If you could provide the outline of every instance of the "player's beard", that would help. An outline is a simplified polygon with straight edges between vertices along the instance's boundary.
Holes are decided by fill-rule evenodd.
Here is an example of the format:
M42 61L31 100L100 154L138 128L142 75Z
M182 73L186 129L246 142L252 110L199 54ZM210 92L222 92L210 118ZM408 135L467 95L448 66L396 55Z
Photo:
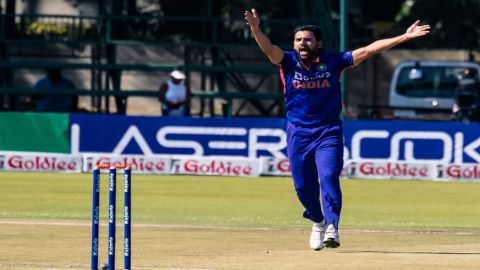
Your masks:
M300 59L304 62L309 62L313 60L317 57L319 49L317 48L313 49L306 47L307 51L308 50L307 54L303 54L303 56L300 52L300 49L296 50L297 55L299 59Z

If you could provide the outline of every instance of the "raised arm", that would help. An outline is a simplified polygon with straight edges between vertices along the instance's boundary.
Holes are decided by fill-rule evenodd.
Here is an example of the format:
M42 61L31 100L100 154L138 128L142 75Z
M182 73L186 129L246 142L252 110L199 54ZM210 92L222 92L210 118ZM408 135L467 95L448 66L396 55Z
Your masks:
M376 41L369 45L355 50L352 53L354 67L370 57L381 52L389 49L409 40L417 38L425 35L430 32L430 25L419 25L420 20L418 20L409 27L403 35L397 36L392 38L384 39Z
M258 45L261 49L267 56L273 64L279 64L283 58L283 50L280 48L272 44L268 37L261 31L259 27L260 23L260 19L255 9L250 10L252 11L245 11L245 18L247 25L249 25L251 31Z

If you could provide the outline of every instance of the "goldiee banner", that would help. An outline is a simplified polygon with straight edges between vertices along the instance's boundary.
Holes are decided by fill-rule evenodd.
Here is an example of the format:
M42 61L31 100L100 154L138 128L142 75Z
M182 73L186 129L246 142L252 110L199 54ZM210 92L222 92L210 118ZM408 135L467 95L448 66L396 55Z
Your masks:
M182 158L170 156L109 155L93 154L74 155L57 153L36 153L0 151L0 171L35 172L63 172L70 173L91 172L96 165L108 166L125 165L131 167L133 174L182 174L251 177L262 175L289 176L290 173L287 159L269 158L264 157L255 159L243 158L222 158L186 157ZM439 181L480 181L480 164L465 164L461 165L453 164L420 163L396 162L362 161L348 160L346 163L341 176L345 178L370 179L432 180Z
M204 175L234 176L251 177L260 176L259 162L258 159L234 158L224 159L220 160L213 158L199 158L195 157L193 158L178 158L173 160L172 169L172 174L181 174Z
M34 172L55 172L78 173L82 172L82 155L76 155L56 153L21 152L7 151L2 151L0 154L0 171Z
M262 174L268 175L283 176L287 176L291 175L290 167L289 162L287 158L281 158L265 157L261 157L260 160L260 166Z
M480 181L480 166L477 164L465 164L461 165L455 164L426 163L410 162L394 162L372 161L349 161L345 166L343 171L346 178L369 179L385 179L408 180L424 180L447 181L471 181L473 182Z
M431 163L418 163L396 162L375 162L371 161L361 162L349 161L344 168L345 176L348 178L371 179L391 179L414 180L429 180L438 179L439 173L435 164Z
M131 168L133 172L143 174L171 174L171 158L167 156L160 156L158 155L154 156L132 155L113 155L91 154L84 154L83 157L83 172L91 172L97 164L109 164L110 166L123 165L127 165Z

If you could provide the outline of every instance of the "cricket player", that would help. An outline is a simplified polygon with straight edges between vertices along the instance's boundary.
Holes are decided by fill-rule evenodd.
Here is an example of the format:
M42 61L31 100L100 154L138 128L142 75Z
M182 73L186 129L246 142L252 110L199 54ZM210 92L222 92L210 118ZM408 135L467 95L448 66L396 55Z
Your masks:
M314 250L320 250L324 247L337 248L340 244L338 230L342 201L339 177L343 167L343 134L342 123L339 117L342 109L342 102L340 84L341 75L344 70L358 65L369 57L412 39L429 34L430 25L420 25L418 20L408 28L404 34L392 38L379 40L367 46L352 51L342 52L329 52L322 48L322 33L319 27L314 25L299 26L293 30L293 51L284 51L271 43L268 37L260 29L260 19L255 9L244 13L245 19L258 45L272 63L278 66L284 89L287 124L287 149L294 185L298 198L305 209L303 216L313 222L312 230L310 238L310 247Z

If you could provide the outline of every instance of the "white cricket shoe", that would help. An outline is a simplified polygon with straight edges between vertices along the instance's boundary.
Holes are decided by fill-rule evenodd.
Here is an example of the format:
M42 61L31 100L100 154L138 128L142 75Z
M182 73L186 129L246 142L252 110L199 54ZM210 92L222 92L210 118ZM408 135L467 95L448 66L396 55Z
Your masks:
M334 225L333 223L328 225L325 231L325 233L323 241L324 246L325 246L328 248L336 248L340 246L340 243L338 231Z
M325 229L324 224L320 223L313 223L312 230L310 238L310 245L311 249L316 250L320 250L324 248L324 241Z

